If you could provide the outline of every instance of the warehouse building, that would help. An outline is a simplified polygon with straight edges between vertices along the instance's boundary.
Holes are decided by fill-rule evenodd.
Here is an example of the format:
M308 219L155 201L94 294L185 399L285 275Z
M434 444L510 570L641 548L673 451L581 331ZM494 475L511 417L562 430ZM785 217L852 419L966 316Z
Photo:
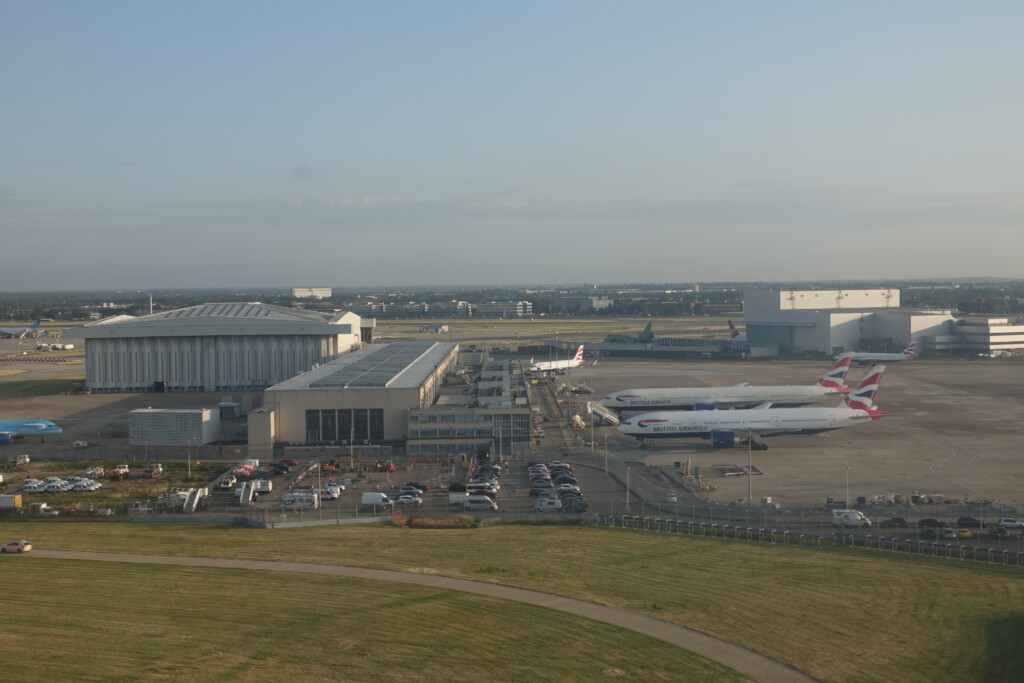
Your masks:
M249 436L250 454L254 457L272 457L274 444L337 446L403 442L406 437L407 410L432 406L440 394L445 376L455 371L458 355L457 344L424 341L372 345L268 388L264 394L263 408L249 414Z
M86 362L86 383L90 391L104 393L141 392L196 392L261 390L359 348L363 339L370 338L372 331L361 329L368 324L351 312L323 313L257 303L211 303L138 317L116 316L82 326L79 336L85 340Z
M749 342L757 344L776 344L782 353L838 354L846 351L899 352L911 342L917 342L921 355L956 356L972 355L1003 357L1024 351L1024 320L1011 321L1007 318L955 317L950 310L914 310L900 307L900 291L892 289L862 290L783 290L746 289L744 295L746 332Z
M199 446L215 442L219 439L220 425L220 414L218 410L208 409L160 409L147 408L134 410L129 413L129 445L134 446Z

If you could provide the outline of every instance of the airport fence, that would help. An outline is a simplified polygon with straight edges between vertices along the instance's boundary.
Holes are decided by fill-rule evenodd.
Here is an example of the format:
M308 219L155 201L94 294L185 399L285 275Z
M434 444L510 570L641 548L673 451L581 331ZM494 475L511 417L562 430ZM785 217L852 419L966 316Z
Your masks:
M828 545L903 554L938 559L980 563L1024 569L1024 551L1000 547L987 547L929 541L891 536L836 532L824 533L812 531L733 525L725 523L711 523L633 515L593 515L594 522L601 526L626 530L681 535L697 536L727 540L763 543L821 549Z

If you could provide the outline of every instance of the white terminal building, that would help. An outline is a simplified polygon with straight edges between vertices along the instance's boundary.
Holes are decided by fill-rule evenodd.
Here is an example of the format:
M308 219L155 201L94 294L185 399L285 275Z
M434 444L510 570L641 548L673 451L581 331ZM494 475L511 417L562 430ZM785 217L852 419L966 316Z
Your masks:
M833 355L849 351L898 352L911 342L917 342L924 355L958 355L969 354L1000 355L1024 348L1024 325L1012 324L1008 319L968 318L956 319L950 310L916 310L901 308L899 289L782 290L749 288L744 291L744 316L748 342L760 344L775 344L781 353L808 353Z
M257 303L211 303L137 317L116 315L81 327L79 336L85 340L86 384L90 391L104 393L146 392L197 392L262 390L358 348L372 337L373 320L365 321L352 312L323 313Z

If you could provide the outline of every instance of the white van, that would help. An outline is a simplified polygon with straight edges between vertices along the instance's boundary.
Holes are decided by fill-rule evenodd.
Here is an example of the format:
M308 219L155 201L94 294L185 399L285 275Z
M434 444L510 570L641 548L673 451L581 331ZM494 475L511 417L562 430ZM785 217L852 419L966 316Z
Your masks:
M463 504L463 509L469 511L475 511L498 512L498 506L496 502L488 497L484 496L477 496L469 495Z
M863 513L857 510L848 510L837 509L832 511L832 525L835 527L859 527L866 528L871 527L871 520L866 517Z
M285 494L282 499L282 510L291 510L318 509L320 505L320 498L318 492L308 491L293 491Z
M391 507L394 501L390 499L384 492L363 492L361 498L361 507Z

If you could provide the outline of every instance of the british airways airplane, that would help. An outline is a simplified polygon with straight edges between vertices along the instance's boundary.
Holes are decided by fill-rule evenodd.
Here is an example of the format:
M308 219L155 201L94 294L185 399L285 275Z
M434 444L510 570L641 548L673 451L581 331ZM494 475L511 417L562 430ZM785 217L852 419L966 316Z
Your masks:
M584 345L581 344L578 348L574 358L566 360L554 361L533 362L532 359L527 372L542 372L574 368L584 364L583 355L584 349Z
M670 411L646 413L626 420L618 426L618 430L641 441L653 438L711 437L714 447L731 447L742 437L770 436L792 432L813 433L841 428L881 418L885 413L874 406L873 401L886 367L876 365L861 382L835 407L772 408L770 403L747 410Z
M621 411L650 410L654 409L675 410L706 407L752 405L768 402L792 406L813 403L827 396L849 392L844 383L853 352L839 356L830 368L826 370L814 385L752 386L746 383L728 387L683 387L677 388L624 390L611 393L601 400L601 406Z
M63 430L52 422L43 420L6 420L0 422L0 444L12 442L14 438L33 436L45 437L51 435L61 434Z
M883 353L861 352L854 352L852 358L853 362L863 365L870 363L883 362L897 362L905 360L917 359L919 356L917 352L917 342L911 342L901 353Z

